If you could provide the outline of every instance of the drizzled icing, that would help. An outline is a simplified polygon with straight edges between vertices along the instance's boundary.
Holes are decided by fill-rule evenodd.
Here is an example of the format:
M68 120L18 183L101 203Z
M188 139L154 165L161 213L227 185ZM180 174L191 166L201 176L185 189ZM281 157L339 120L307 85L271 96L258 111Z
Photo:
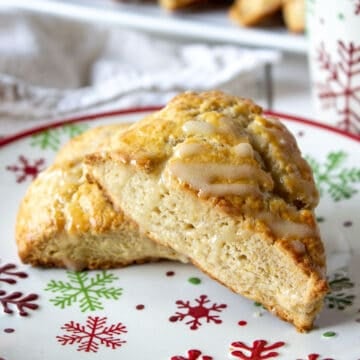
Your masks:
M181 182L190 185L193 189L198 190L200 196L204 196L211 195L215 196L236 195L256 195L260 194L259 184L265 184L265 186L270 188L274 185L270 176L254 163L233 164L229 163L203 162L197 162L196 157L197 153L200 157L210 148L196 141L192 142L184 142L176 146L174 154L174 160L167 165L167 170ZM228 145L231 151L237 158L254 159L254 153L251 145L246 141L247 139L240 133L232 120L226 121L220 118L218 126L204 121L196 120L187 121L182 127L183 132L187 135L202 135L227 134L232 136L236 143L232 146ZM196 155L194 160L189 161L189 157Z
M258 218L264 221L269 228L271 230L275 237L280 238L285 238L293 236L299 238L303 238L316 236L316 230L310 226L306 224L302 223L298 223L288 220L286 220L267 212L265 212L258 215Z
M190 120L192 121L187 121L183 126L182 128L185 134L190 135L200 134L203 135L209 135L218 132L218 129L213 125L204 121L200 121Z
M233 120L226 118L218 118L218 126L205 121L197 120L191 120L184 123L182 127L183 132L187 135L207 135L220 134L225 135L223 134L231 135L235 137L240 141L246 139L246 137L241 129Z
M185 163L180 161L173 161L168 168L172 174L182 181L188 184L195 189L199 190L199 195L214 195L218 196L231 195L237 195L254 194L259 193L259 189L256 184L240 183L227 183L215 182L219 179L225 179L229 181L238 181L244 179L261 179L267 175L265 173L253 166L245 164L241 165L219 164Z
M250 157L252 158L254 154L252 146L248 143L239 143L233 147L233 151L240 157Z
M179 158L182 158L190 156L198 153L202 151L204 148L203 144L195 143L180 143L176 148L174 155Z
M294 250L297 254L304 254L306 252L306 248L304 244L300 241L295 239L295 240L292 241L291 244Z

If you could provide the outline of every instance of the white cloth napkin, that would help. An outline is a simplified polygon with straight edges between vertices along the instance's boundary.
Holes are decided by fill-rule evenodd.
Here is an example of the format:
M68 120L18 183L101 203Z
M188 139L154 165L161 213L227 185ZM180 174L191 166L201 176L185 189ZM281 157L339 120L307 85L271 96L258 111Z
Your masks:
M197 90L220 89L247 97L256 97L259 70L266 64L278 62L280 57L279 52L268 50L252 50L230 45L215 45L179 42L169 38L160 38L124 29L120 27L80 21L0 7L0 135L6 135L54 119L75 114L130 107L163 104L176 93L187 90Z

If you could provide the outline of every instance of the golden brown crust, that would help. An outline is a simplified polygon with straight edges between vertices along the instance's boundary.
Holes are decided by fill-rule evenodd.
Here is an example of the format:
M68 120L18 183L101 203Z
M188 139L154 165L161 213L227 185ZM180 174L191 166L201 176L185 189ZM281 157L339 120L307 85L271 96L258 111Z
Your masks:
M113 124L100 126L92 128L77 136L73 138L60 148L55 158L54 163L58 164L69 161L74 162L81 162L85 155L96 152L108 150L110 136L115 131L119 132L123 131L130 126L130 123L124 123L120 124Z

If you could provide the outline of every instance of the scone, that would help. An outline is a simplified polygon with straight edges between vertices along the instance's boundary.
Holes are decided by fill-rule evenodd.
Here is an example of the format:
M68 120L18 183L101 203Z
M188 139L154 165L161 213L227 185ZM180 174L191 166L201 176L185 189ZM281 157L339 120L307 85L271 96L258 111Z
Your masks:
M177 96L163 109L130 126L125 132L115 133L111 139L111 151L86 156L87 176L99 184L115 206L133 219L150 238L190 258L192 262L206 273L235 292L261 303L272 312L295 325L299 331L306 331L312 328L314 319L322 307L324 297L328 289L325 274L325 256L313 210L318 202L318 193L315 187L311 170L301 155L294 138L278 120L264 116L260 107L250 101L215 91L202 93L188 92Z
M283 0L283 15L285 23L288 29L293 32L303 32L305 29L305 0Z
M257 25L265 19L279 11L281 9L283 0L236 0L229 10L230 18L237 22L241 25L246 26L250 26Z
M70 141L60 152L55 163L42 173L38 177L30 186L19 208L16 225L16 238L19 256L24 263L50 267L65 267L77 270L86 269L102 269L123 266L133 263L140 263L161 258L186 261L185 257L177 255L175 251L155 243L139 232L138 226L132 221L126 218L122 212L116 212L96 184L89 184L83 173L82 164L83 155L94 150L100 151L106 144L106 140L111 132L116 130L120 132L126 129L125 125L97 127Z

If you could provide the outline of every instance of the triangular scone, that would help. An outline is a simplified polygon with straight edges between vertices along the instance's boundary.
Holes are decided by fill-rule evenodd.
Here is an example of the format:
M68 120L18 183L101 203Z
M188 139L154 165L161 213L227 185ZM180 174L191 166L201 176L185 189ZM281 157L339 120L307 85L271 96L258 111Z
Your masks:
M122 125L99 127L88 131L68 143L59 153L55 163L37 177L28 189L19 209L16 225L16 238L19 256L23 262L34 265L64 267L78 270L86 268L91 269L101 269L160 259L185 260L184 256L177 255L173 250L157 244L139 232L138 226L132 221L126 218L122 212L116 212L97 185L89 183L83 174L82 163L83 156L93 150L99 151L106 146L106 140L111 132L115 130L122 131L126 126Z
M272 312L295 325L299 331L308 331L321 307L328 288L325 276L325 255L313 211L318 202L318 195L310 168L301 156L294 138L278 120L263 117L261 108L249 101L214 91L202 93L188 92L175 97L166 107L132 126L123 133L115 134L112 138L112 152L88 156L85 161L89 176L101 186L117 208L132 218L149 237L189 257L200 269L232 290L261 303Z

